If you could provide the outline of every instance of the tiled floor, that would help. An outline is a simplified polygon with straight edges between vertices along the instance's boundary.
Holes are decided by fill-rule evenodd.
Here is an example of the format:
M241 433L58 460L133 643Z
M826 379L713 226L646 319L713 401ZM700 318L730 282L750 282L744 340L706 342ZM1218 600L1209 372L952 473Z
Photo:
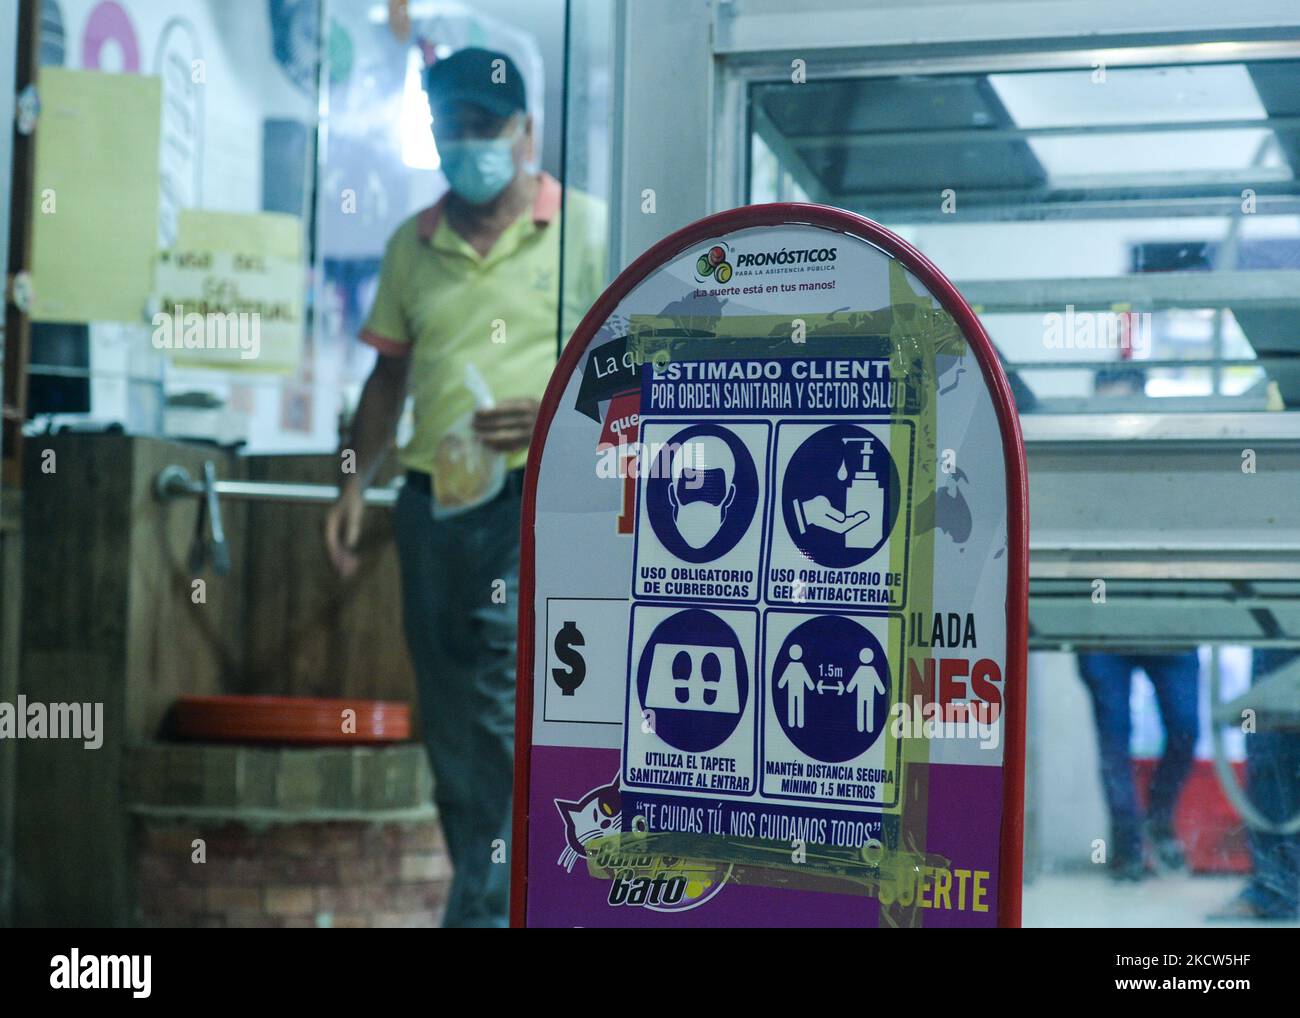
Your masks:
M1099 872L1078 871L1040 876L1025 885L1023 899L1023 926L1028 927L1057 927L1168 928L1256 926L1300 928L1300 921L1259 923L1208 921L1206 915L1224 904L1243 887L1243 877L1180 876L1154 878L1139 884L1116 884Z

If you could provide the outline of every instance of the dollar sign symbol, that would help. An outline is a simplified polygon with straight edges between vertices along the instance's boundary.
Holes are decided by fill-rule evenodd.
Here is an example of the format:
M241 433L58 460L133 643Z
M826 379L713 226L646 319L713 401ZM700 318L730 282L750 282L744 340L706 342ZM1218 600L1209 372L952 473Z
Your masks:
M552 669L552 676L564 695L571 696L584 680L586 673L586 665L582 656L574 647L585 646L585 639L573 621L566 621L554 640L554 654L566 667Z

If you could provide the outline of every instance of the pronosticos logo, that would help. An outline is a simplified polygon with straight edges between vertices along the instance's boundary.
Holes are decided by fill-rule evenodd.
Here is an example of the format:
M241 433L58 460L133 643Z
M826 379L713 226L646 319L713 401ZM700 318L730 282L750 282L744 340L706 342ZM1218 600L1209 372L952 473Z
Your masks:
M722 284L729 282L733 274L730 246L724 243L711 246L698 257L696 264L697 281L702 282L711 278Z

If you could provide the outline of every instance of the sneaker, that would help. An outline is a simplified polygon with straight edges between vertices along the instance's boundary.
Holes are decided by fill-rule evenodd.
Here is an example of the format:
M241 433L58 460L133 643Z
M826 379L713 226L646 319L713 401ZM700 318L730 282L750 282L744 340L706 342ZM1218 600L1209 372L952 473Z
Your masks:
M1287 919L1293 917L1281 915L1273 915L1265 911L1250 898L1248 894L1243 893L1231 899L1222 906L1207 915L1206 919L1211 921L1234 920L1266 920Z
M1150 826L1147 832L1147 838L1157 870L1161 872L1181 872L1187 870L1187 863L1183 846L1173 831L1169 828Z
M1132 857L1116 858L1109 864L1108 871L1110 878L1114 881L1124 883L1136 883L1145 880L1149 874L1145 861L1139 856Z

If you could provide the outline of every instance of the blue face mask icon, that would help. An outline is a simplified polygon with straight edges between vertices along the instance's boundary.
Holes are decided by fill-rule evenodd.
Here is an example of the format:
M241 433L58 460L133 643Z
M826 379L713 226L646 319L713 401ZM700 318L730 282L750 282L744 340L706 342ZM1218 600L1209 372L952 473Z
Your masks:
M684 542L693 549L705 548L719 532L736 497L736 487L733 481L736 471L734 457L724 441L713 435L689 440L674 457L671 466L672 483L667 493L677 531Z
M467 139L444 142L439 148L442 169L453 192L469 204L476 205L484 204L496 198L513 179L516 171L512 149L518 133L514 131L503 137L488 139Z

